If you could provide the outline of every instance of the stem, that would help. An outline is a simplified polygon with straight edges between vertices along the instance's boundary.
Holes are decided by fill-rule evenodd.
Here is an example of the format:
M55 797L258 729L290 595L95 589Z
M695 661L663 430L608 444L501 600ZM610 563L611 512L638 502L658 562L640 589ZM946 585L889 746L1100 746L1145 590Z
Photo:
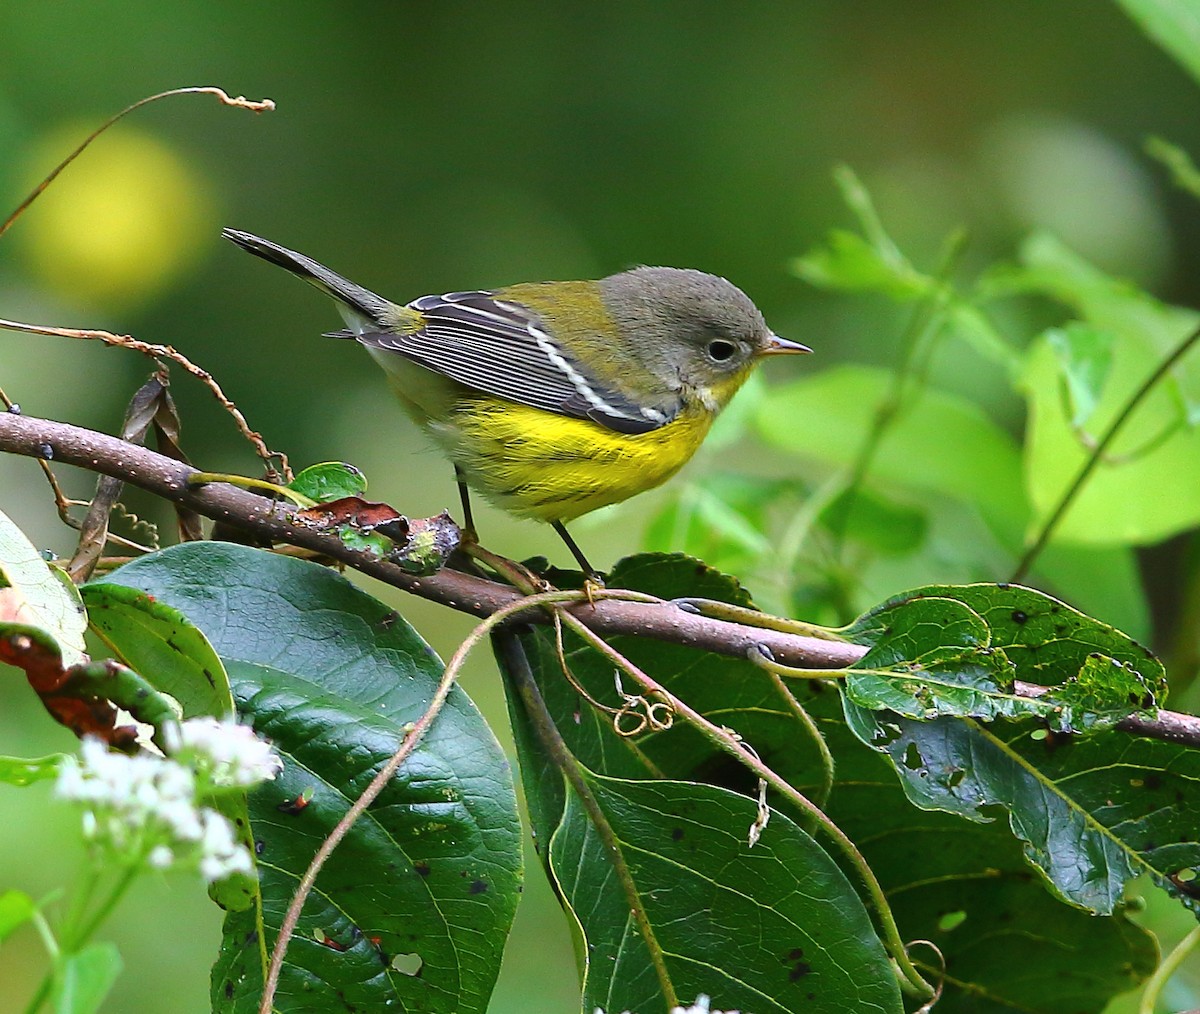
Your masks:
M290 500L302 509L316 506L316 501L284 486L265 480L225 473L217 473L196 471L187 476L189 485L198 486L216 482L221 482L248 489L260 489Z
M74 949L74 942L79 934L77 928L82 920L98 885L99 879L96 868L89 863L85 868L84 878L72 901L67 914L62 923L61 937L67 949Z
M1128 400L1095 447L1032 543L1026 550L1009 581L1016 583L1024 578L1049 541L1055 529L1064 517L1113 440L1135 410L1157 384L1200 339L1200 327L1187 335L1141 384Z
M408 732L399 748L386 763L325 839L311 861L288 907L272 950L259 1010L260 1014L270 1014L288 944L295 931L302 909L324 864L364 811L370 806L423 737L442 708L469 652L495 627L519 613L548 604L581 601L586 597L583 592L551 592L522 598L494 612L473 629L448 662L427 710Z
M557 729L536 683L523 648L514 634L507 633L496 638L505 656L509 675L515 684L534 730L551 761L562 774L581 803L608 856L654 967L665 1002L671 1009L679 1004L661 946L660 946L618 839L600 805L588 784L581 765L570 751Z
M1153 1014L1160 994L1163 988L1182 962L1194 949L1200 941L1200 927L1195 927L1183 939L1163 960L1147 982L1138 1006L1137 1014Z
M749 751L732 735L706 718L668 691L609 645L576 617L563 610L563 621L595 648L627 672L647 691L659 693L715 746L738 760L753 773L773 787L792 803L813 818L817 825L834 843L859 874L880 922L884 944L903 976L921 997L931 996L934 990L921 976L909 957L883 890L865 858L845 833L818 807Z
M824 640L844 642L842 637L832 629L816 624L774 616L754 609L716 600L686 597L671 600L674 604L684 609L708 617L765 629L813 637Z
M821 767L821 782L817 793L814 797L815 804L822 809L827 803L832 793L835 771L835 761L824 736L813 718L791 691L782 677L776 673L771 673L770 677L778 691L788 703L793 712L814 741L820 757Z
M789 666L777 662L771 658L759 646L758 650L748 652L747 657L750 662L778 677L783 677L820 680L845 678L848 674L848 670L835 670L819 668ZM883 675L897 675L891 671L869 670L865 669L860 671Z
M140 864L131 864L125 868L109 895L78 931L71 927L72 932L63 935L63 948L69 952L76 952L85 944L112 912L126 891L143 869Z
M271 99L252 101L242 97L232 98L222 89L212 86L194 86L169 90L139 100L108 119L88 136L45 177L0 226L1 237L21 215L71 162L75 160L97 137L127 115L144 106L164 98L186 94L208 94L217 96L223 104L248 109L255 112L270 111L276 107Z
M909 396L910 377L915 373L918 389L925 379L915 364L920 350L931 346L942 326L944 313L951 296L948 279L960 259L965 243L965 234L957 231L948 238L945 251L929 292L916 307L901 338L900 362L881 401L877 405L866 436L850 469L843 493L846 508L830 528L833 543L832 554L835 562L840 562L844 548L846 524L853 508L853 501L865 479L888 428L904 409ZM878 225L878 237L870 233L876 245L886 240L886 249L895 249L890 240ZM903 261L906 270L913 270Z
M52 960L56 962L61 952L60 948L47 921L39 909L34 911L32 920ZM53 976L53 967L43 977L38 987L26 1008L26 1014L35 1014L45 1002L52 988Z

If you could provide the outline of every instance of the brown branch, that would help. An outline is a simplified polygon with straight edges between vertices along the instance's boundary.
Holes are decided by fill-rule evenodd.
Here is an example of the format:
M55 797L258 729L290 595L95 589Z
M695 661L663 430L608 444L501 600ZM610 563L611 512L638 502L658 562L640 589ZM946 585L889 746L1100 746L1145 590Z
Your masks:
M196 468L109 435L52 420L0 412L0 451L53 460L117 478L170 501L186 505L202 515L268 540L301 547L337 560L397 588L475 616L485 617L520 600L522 593L512 587L450 569L425 577L414 577L382 559L346 547L337 536L293 523L294 508L222 482L192 488L187 480ZM866 651L865 647L701 616L667 602L651 603L605 600L569 608L589 628L601 635L630 635L683 645L730 657L745 658L762 645L779 662L796 667L842 669L856 662ZM1127 718L1117 728L1134 734L1200 747L1200 717L1160 710L1155 719ZM540 608L521 615L522 622L549 622L550 617ZM1035 697L1046 688L1018 682L1017 693Z

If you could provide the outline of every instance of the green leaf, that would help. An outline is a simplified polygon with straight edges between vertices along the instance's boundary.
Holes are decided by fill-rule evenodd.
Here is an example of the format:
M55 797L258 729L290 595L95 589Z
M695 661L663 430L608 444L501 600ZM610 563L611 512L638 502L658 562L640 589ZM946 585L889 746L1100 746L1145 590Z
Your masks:
M1176 0L1117 0L1129 16L1141 26L1142 30L1190 74L1196 82L1200 84L1200 10L1193 4Z
M899 301L907 302L928 296L934 283L933 279L919 273L906 261L897 262L884 256L864 238L848 230L834 229L829 232L825 244L792 261L792 270L799 277L817 287L844 291L881 293Z
M390 1001L410 1009L484 1011L520 888L519 839L505 772L499 760L486 772L473 761L479 747L456 736L429 736L325 864L290 947L281 982L281 994L306 989L308 1009L327 1009L334 998L371 1009ZM242 708L285 760L282 776L251 793L250 814L258 849L268 933L273 940L281 913L317 848L403 739L406 727L373 709L324 692L314 678L233 660L228 664ZM239 1010L261 990L256 975L235 983L236 1001L217 1010ZM404 974L391 963L399 955L416 955L420 975ZM242 960L240 941L227 928L223 959ZM214 1000L232 979L214 977ZM302 808L291 805L302 796L309 800Z
M1003 821L973 822L945 812L918 810L909 804L887 758L860 744L848 728L837 697L807 683L796 692L824 733L837 762L836 778L827 813L857 843L888 895L904 940L930 939L944 955L948 972L944 996L934 1009L945 1014L1012 1014L1013 1010L1043 1014L1100 1014L1112 997L1135 987L1153 971L1159 957L1153 934L1131 922L1123 908L1106 919L1061 902L1046 889L1042 878L1031 874L1020 844ZM916 946L911 953L929 978L939 975L938 962L928 950Z
M1200 453L1200 356L1186 356L1138 407L1057 528L1056 540L1094 545L1123 545L1156 542L1200 522L1200 472L1193 466ZM1021 246L1021 267L992 278L991 290L1033 292L1061 301L1081 315L1089 326L1113 334L1111 371L1092 416L1091 432L1102 432L1164 358L1195 328L1200 318L1194 310L1164 304L1121 279L1110 277L1046 234L1034 234ZM1063 408L1056 358L1044 339L1032 345L1021 381L1030 407L1024 466L1029 494L1040 523L1054 509L1090 454L1080 443L1070 412Z
M367 481L364 472L349 463L330 461L309 466L296 475L288 488L318 503L324 503L351 496L357 496L367 488Z
M932 585L901 593L862 616L846 630L846 636L858 643L873 644L886 630L893 607L927 598L952 599L971 609L985 624L989 633L988 647L1002 650L1014 667L1016 678L1045 686L1059 685L1078 675L1095 653L1118 661L1140 675L1161 704L1166 698L1166 674L1161 662L1147 648L1110 625L1099 621L1044 593L1023 586L980 583L968 585Z
M17 929L31 919L37 910L37 906L31 897L24 892L17 890L8 890L0 895L0 942L6 939Z
M286 761L281 777L250 794L250 819L259 857L263 925L256 909L229 914L211 985L214 1011L254 1011L261 988L263 948L269 948L297 882L321 841L426 709L443 666L428 646L398 614L330 571L308 563L231 544L189 543L137 560L112 574L110 581L134 587L177 609L205 633L231 676L239 715L275 744ZM485 1011L516 902L521 878L519 825L509 770L496 741L464 693L455 687L430 732L328 862L311 895L284 964L277 1006L286 1012L323 1011L350 1004L373 1010L392 1002L408 1009ZM399 970L407 962L419 964L419 975Z
M105 942L87 945L77 952L61 956L55 966L52 991L52 1008L55 1014L92 1014L99 1009L123 968L123 963L115 944Z
M990 648L990 632L984 620L970 608L950 598L925 597L894 605L874 615L874 622L883 628L873 640L871 649L841 683L843 691L855 705L875 711L886 710L912 718L927 720L946 715L992 719L1003 716L1053 714L1053 705L1018 696L1013 690L1014 668L1002 652Z
M821 513L820 520L829 529L841 532L847 537L886 555L903 555L913 552L925 542L929 527L927 515L919 509L899 502L867 487L861 487L852 494L844 492L832 500Z
M768 515L773 505L782 500L797 498L804 488L792 480L776 480L725 472L710 472L692 481L680 483L673 498L651 520L643 537L648 550L683 552L708 561L712 566L728 571L745 571L766 555L774 552L774 544L768 533Z
M1165 684L1154 687L1142 674L1125 663L1095 652L1087 658L1076 675L1041 699L1056 708L1052 728L1073 732L1092 731L1113 726L1135 712L1142 712L1153 718L1158 695L1166 696Z
M806 977L804 963L823 961L793 929L778 935L761 927L774 906L802 905L813 899L788 885L796 869L818 871L813 884L836 884L836 903L823 910L838 926L863 926L864 914L854 893L841 894L840 877L828 880L834 864L782 812L773 816L761 843L749 851L744 842L756 813L752 799L687 784L620 784L620 792L647 793L623 799L605 799L605 811L622 806L614 821L632 820L645 828L620 834L624 856L638 878L637 890L654 907L654 925L665 935L668 966L679 996L713 995L716 1002L746 1009L860 1009L856 1004L868 995L883 1009L898 1009L894 978L886 969L881 944L872 937L857 941L848 952L861 972L857 984L830 971ZM551 842L543 861L550 863L572 918L581 920L585 953L589 955L586 1009L651 1009L662 1004L648 949L628 934L629 906L613 877L608 855L536 740L520 702L510 699L526 794L538 841ZM737 729L765 760L798 784L808 784L816 767L817 750L779 687L763 670L739 661L636 638L612 638L616 647L715 721ZM719 780L724 787L754 792L756 780L679 720L669 731L634 738L617 737L610 717L584 705L578 692L563 677L550 634L531 630L520 638L540 688L571 751L581 762L605 777ZM749 596L731 580L694 559L650 554L619 561L608 578L612 587L650 590L669 599L685 595L749 604ZM604 703L620 703L613 686L613 665L573 638L565 638L572 678ZM818 905L802 923L804 933L822 936L833 924L817 923ZM737 953L741 984L731 981L728 954ZM758 866L758 851L777 832ZM858 914L847 921L839 915L848 908ZM726 891L750 902L726 900Z
M25 758L0 756L0 782L16 786L24 786L56 777L64 754L55 754L37 758Z
M1200 861L1200 811L1186 804L1200 789L1200 757L1195 750L1111 732L1108 736L1063 737L1025 723L996 722L985 725L972 720L942 719L926 723L872 712L853 713L855 706L847 702L847 716L856 732L889 757L911 802L923 808L944 810L977 821L992 820L995 805L1007 810L1012 831L1025 845L1025 854L1064 900L1101 914L1112 914L1121 903L1127 882L1145 873L1194 910L1200 911L1200 890L1191 886Z
M1124 634L1032 589L984 584L965 586L932 586L895 597L850 625L848 637L872 647L843 683L846 696L856 707L927 720L942 716L973 717L983 719L1037 717L1058 732L1095 732L1108 728L1135 712L1152 713L1168 692L1164 669L1151 653ZM1018 678L1050 687L1043 696L1017 695L1013 682ZM862 732L866 743L878 732L873 719ZM856 711L851 708L852 725L861 730Z
M350 525L339 526L338 535L344 545L351 549L360 551L369 552L382 559L386 558L396 545L392 539L380 534L364 532Z
M179 610L136 589L110 582L93 582L81 589L91 628L123 663L143 675L159 690L169 694L181 705L185 719L205 714L217 717L233 714L234 708L228 679L220 659L207 639Z
M1106 422L1147 374L1200 322L1200 317L1194 309L1166 304L1123 279L1106 274L1050 234L1034 233L1020 245L1020 267L997 272L981 287L995 295L1013 291L1037 293L1055 299L1077 312L1088 324L1114 335L1112 386L1103 402L1101 416ZM1175 411L1192 423L1200 422L1200 363L1190 357L1180 363L1162 385L1175 400ZM1145 438L1133 428L1136 443Z
M1110 333L1073 321L1061 329L1051 329L1044 337L1057 358L1067 385L1072 426L1079 428L1087 424L1094 413L1112 367L1112 353L1113 337Z
M879 293L899 304L923 303L937 306L941 325L966 342L980 355L1003 368L1008 375L1015 376L1019 369L1019 356L977 307L963 298L943 279L919 271L886 232L866 188L851 169L840 165L833 173L844 202L857 219L863 235L839 229L830 230L824 244L792 262L792 272L815 286L843 291Z
M86 627L86 615L77 592L68 580L59 577L19 529L7 516L0 512L0 620L42 629L57 642L65 667L84 659L84 631Z
M754 801L727 790L684 782L615 780L590 775L587 782L614 834L654 936L645 941L614 876L603 843L573 796L550 848L550 862L568 902L580 918L589 942L584 1009L660 1010L663 998L645 954L657 946L679 998L706 993L720 1009L787 1012L902 1011L898 988L865 909L848 880L819 845L781 813L773 814L760 842L750 849L745 836L756 814Z

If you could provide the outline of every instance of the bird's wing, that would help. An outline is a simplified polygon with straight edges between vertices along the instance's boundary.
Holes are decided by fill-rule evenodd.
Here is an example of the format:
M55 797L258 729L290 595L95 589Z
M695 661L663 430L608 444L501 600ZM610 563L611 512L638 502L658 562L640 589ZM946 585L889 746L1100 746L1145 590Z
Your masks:
M614 431L633 435L650 431L668 423L680 409L678 403L643 406L595 378L565 350L533 311L485 290L422 296L407 305L422 315L424 325L412 332L353 334L361 344L397 354L475 390L562 415L590 419Z

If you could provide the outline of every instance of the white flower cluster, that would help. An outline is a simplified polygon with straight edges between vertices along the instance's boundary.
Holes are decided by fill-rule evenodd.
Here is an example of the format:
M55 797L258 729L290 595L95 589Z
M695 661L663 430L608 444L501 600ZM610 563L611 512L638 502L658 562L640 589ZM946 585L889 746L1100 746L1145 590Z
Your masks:
M282 761L272 750L270 744L258 738L251 727L238 724L235 720L200 717L164 729L167 751L174 760L191 766L195 771L201 795L226 788L245 789L266 780L273 780L282 768Z
M237 842L233 825L221 814L198 803L215 788L246 787L277 775L282 763L248 728L210 719L196 719L185 722L167 736L168 747L179 750L178 758L144 754L132 756L111 752L100 739L84 738L79 756L64 759L55 789L60 797L84 805L84 837L107 853L129 865L146 864L159 870L174 866L195 867L210 884L236 873L253 873L253 862L247 849Z
M710 1008L710 999L707 995L699 994L693 1004L686 1007L674 1006L669 1014L741 1014L737 1011L724 1012ZM595 1008L595 1014L606 1014L600 1007ZM624 1014L631 1014L627 1010Z

